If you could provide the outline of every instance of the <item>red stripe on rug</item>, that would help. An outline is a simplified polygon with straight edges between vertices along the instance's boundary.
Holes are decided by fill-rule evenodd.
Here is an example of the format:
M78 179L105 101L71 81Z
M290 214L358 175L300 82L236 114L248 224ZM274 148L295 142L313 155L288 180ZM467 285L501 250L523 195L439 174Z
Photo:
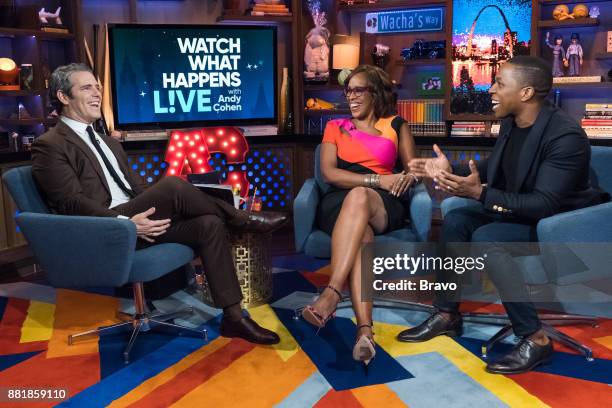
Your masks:
M34 342L20 343L22 326L27 316L28 309L30 304L30 300L15 298L9 298L5 310L4 314L0 323L0 355L5 355L22 353L36 351L46 350L48 341L38 341Z
M574 338L592 349L595 357L602 359L612 359L612 350L606 347L602 344L593 340L595 338L608 336L612 335L612 319L600 318L598 322L599 327L595 328L588 325L556 326L558 330ZM487 303L467 301L461 304L461 312L494 313L505 313L504 305ZM560 344L555 342L555 350L575 354L581 354L576 351ZM539 312L555 313L556 312L544 311Z
M130 405L130 407L149 407L158 406L160 407L169 406L177 401L190 391L199 386L215 375L223 370L240 357L254 349L255 345L244 340L240 339L233 339L229 343L204 358L187 369L178 374L171 380L155 389L145 397ZM239 379L236 380L238 385Z
M100 369L99 354L92 354L76 356L54 358L46 359L46 353L41 353L0 372L0 387L46 389L51 388L67 390L68 397L72 397L78 393L100 381ZM31 401L22 406L33 407L46 407L56 405L62 401L35 403Z
M530 372L525 374L511 376L512 379L531 394L552 407L571 407L575 408L588 407L612 407L612 391L610 386L606 384L578 379L552 374L536 372Z
M330 276L318 273L308 272L301 272L302 276L308 280L311 284L315 286L315 288L322 287L326 286L328 284Z
M350 390L338 391L332 389L326 393L313 407L320 408L361 408L363 407L359 402Z

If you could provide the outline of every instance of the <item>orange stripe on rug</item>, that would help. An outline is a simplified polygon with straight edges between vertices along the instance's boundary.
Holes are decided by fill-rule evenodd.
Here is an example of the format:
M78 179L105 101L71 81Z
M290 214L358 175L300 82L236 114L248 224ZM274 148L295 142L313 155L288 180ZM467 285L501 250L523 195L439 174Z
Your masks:
M312 408L361 408L363 407L355 396L350 390L338 391L331 389L328 393L323 396Z
M362 387L350 390L358 401L363 407L384 407L388 408L395 407L407 407L407 405L401 400L397 394L384 384L379 384L370 386Z
M115 316L119 305L118 299L112 297L58 288L56 296L56 309L53 334L49 342L47 354L48 358L94 353L98 353L98 336L90 336L76 341L74 345L68 346L67 336L118 322Z
M301 350L285 362L281 358L275 349L262 346L257 347L234 362L222 371L189 393L171 406L176 407L192 407L201 405L204 400L207 406L218 407L229 407L244 406L247 402L249 407L270 407L281 402L309 377L315 372L316 368L306 354Z
M140 407L147 408L156 406L163 407L169 406L183 397L183 396L225 369L238 359L250 351L254 349L255 345L240 339L234 339L213 352L177 375L170 381L158 387L145 397L130 405L133 408Z
M112 408L122 408L134 403L148 395L159 387L173 380L177 376L217 350L226 345L231 341L227 338L219 337L187 356L177 363L161 372L157 375L143 382L139 385L123 396L113 401L109 406Z
M0 387L23 388L58 388L66 389L69 398L100 381L100 363L98 354L90 354L83 356L74 356L50 359L45 358L45 354L41 353L33 357L0 372ZM45 407L57 405L60 401L35 404L30 401L26 404L16 404L29 407Z
M612 390L610 385L546 373L534 372L524 374L511 376L513 380L531 394L536 395L538 399L552 407L571 407L575 408L590 407L612 407Z
M3 317L0 323L0 355L16 354L34 351L41 351L47 348L48 341L40 341L21 343L21 336L22 328L27 316L30 300L15 298L9 298L7 302Z

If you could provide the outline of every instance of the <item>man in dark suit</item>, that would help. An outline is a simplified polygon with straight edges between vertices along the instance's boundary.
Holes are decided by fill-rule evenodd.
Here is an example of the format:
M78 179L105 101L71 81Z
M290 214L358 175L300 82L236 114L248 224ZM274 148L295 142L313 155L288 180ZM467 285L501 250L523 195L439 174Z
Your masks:
M520 343L499 360L487 364L487 371L494 373L514 374L528 371L551 359L553 351L552 342L544 333L534 305L530 301L526 286L512 259L512 255L519 255L525 248L514 250L510 244L493 244L537 241L536 224L541 219L562 212L597 204L608 200L610 196L589 186L590 143L581 127L561 110L550 105L546 98L552 86L551 68L541 58L522 56L511 59L501 67L490 90L495 116L503 121L498 139L488 160L452 167L438 146L433 145L437 157L432 159L415 159L410 164L411 170L418 175L434 178L438 188L457 196L472 198L481 202L482 207L456 209L446 214L442 228L441 243L476 242L494 243L488 247L487 272L498 290L516 336L523 338ZM413 342L426 341L438 335L462 335L462 320L459 311L459 293L437 293L435 304L438 311L420 325L403 331L397 336L400 341ZM438 271L437 280L447 282L460 282L455 272Z
M260 326L243 313L240 304L242 296L227 237L227 226L257 232L269 232L281 226L287 220L285 215L273 213L255 214L237 210L230 204L205 194L178 177L166 177L145 190L128 166L127 157L118 141L94 132L92 123L101 117L101 95L99 85L89 68L82 64L72 64L55 69L50 82L50 94L53 105L61 115L57 125L37 139L32 148L33 176L51 210L61 214L129 218L135 223L140 246L168 242L182 243L194 248L201 259L215 304L224 311L220 334L227 337L240 337L255 343L273 344L279 341L277 334Z

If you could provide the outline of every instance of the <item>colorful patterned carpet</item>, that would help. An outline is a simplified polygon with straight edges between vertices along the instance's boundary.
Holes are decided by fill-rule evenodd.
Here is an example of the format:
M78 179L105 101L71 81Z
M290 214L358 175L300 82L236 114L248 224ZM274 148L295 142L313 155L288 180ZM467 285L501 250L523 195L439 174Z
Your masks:
M127 341L124 335L106 335L67 346L66 334L116 322L115 309L130 302L103 295L69 290L56 290L47 286L26 283L0 284L0 387L37 388L68 388L69 398L58 406L227 407L370 407L499 407L612 407L612 320L602 319L600 328L572 327L562 330L584 342L594 350L596 358L592 363L558 345L553 364L530 373L516 376L489 375L484 370L485 363L479 356L480 345L498 328L472 324L466 325L464 336L457 340L441 337L422 344L399 343L393 339L399 331L423 320L426 314L377 307L374 317L378 355L367 371L350 358L355 329L350 309L341 309L336 319L318 333L302 320L293 319L293 309L310 301L316 286L325 283L328 269L321 262L297 258L283 258L274 275L275 294L272 303L248 310L256 320L281 335L281 343L274 346L255 346L244 341L218 337L219 313L183 291L153 304L162 311L187 303L195 307L196 315L180 323L207 327L210 341L149 333L138 338L129 366L123 363L122 350ZM498 311L499 305L467 304L468 309ZM30 403L11 406L53 406L53 402ZM500 344L497 352L508 350L511 344Z

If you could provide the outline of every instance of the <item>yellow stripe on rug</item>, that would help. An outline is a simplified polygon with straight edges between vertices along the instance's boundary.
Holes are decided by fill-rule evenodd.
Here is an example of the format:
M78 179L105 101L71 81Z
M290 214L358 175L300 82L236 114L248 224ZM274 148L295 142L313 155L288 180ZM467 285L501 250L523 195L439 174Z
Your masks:
M119 305L118 299L112 297L64 289L58 289L56 293L56 308L53 332L49 344L46 356L50 358L81 355L92 353L98 353L98 336L89 336L79 340L69 347L67 340L68 334L74 334L118 322L115 316Z
M53 330L54 315L56 307L55 304L48 303L32 300L29 305L26 318L23 323L21 331L20 343L25 343L39 341L46 341L51 338Z
M379 384L370 386L362 387L350 390L352 393L362 406L366 408L371 407L407 407L407 405L400 399L398 395L385 384Z
M171 407L189 407L200 406L204 400L207 406L216 407L234 407L247 405L251 408L260 407L270 407L281 402L309 377L315 372L316 368L306 354L301 350L285 362L273 348L259 346L235 361L225 369L204 383L187 394Z
M284 362L288 361L299 349L299 346L296 341L287 329L281 322L276 315L273 310L269 305L266 304L249 309L249 313L253 319L261 326L277 333L280 338L280 342L272 346L276 351Z
M128 393L112 402L109 407L115 408L126 407L134 403L150 393L160 386L174 379L177 375L191 367L207 356L229 343L232 339L219 337L187 356L172 366L162 371L158 374L143 382Z
M396 340L397 334L407 327L379 322L375 322L376 334L374 340L393 357L436 352L442 355L459 369L493 394L502 401L512 407L549 407L547 405L528 392L511 379L502 375L490 374L485 371L485 363L469 351L447 336L440 336L424 343L404 343Z

